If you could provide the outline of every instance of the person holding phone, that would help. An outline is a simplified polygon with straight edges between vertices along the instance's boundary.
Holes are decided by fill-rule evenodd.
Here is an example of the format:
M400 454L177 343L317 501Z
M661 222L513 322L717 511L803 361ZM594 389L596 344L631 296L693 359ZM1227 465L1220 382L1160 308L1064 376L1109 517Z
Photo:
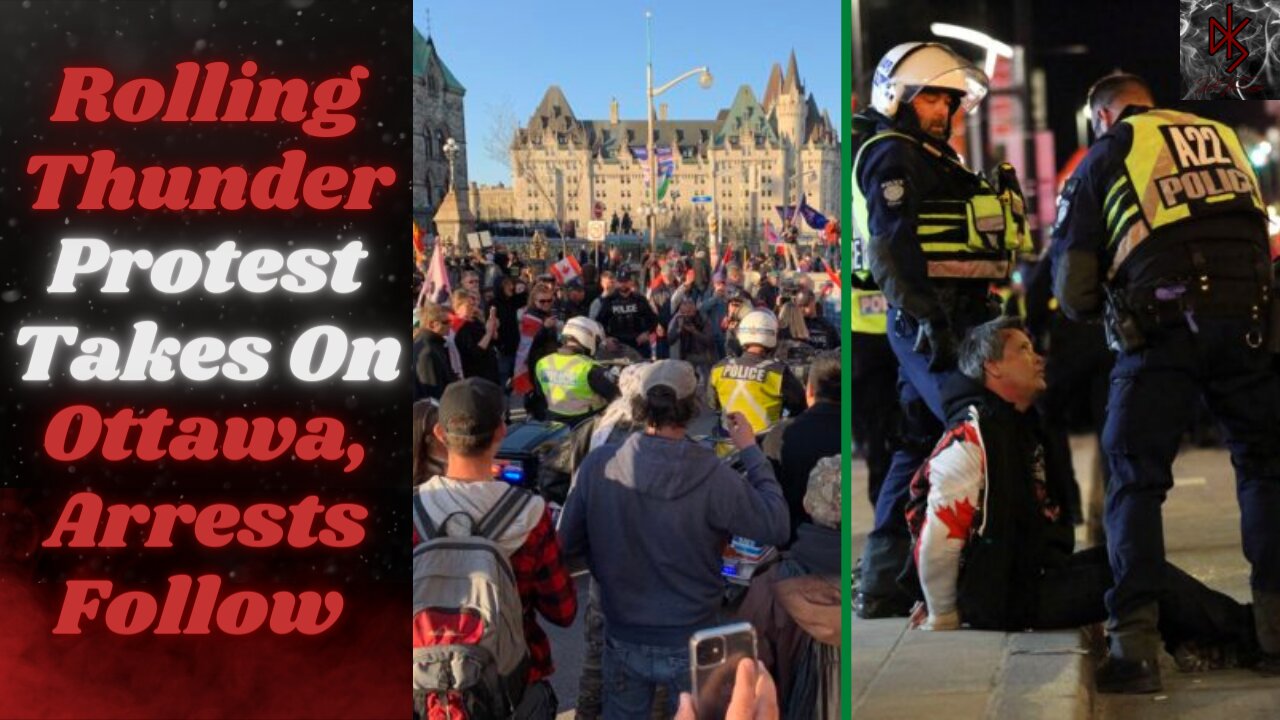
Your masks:
M768 671L760 661L749 658L744 658L737 663L732 694L724 714L725 720L776 720L781 716L777 700L776 686ZM694 699L690 693L682 693L679 700L679 708L674 720L698 720L706 717L695 709Z
M685 438L686 426L701 410L696 373L687 361L665 360L655 363L644 375L634 409L635 418L645 424L645 431L593 450L583 461L563 510L559 530L564 550L570 558L583 557L599 585L606 630L602 670L608 691L604 698L604 718L648 718L656 687L668 688L668 716L674 713L678 693L691 690L688 642L694 632L721 624L721 548L733 534L774 546L786 542L790 532L787 505L770 464L755 442L750 423L739 413L731 413L726 420L732 442L739 449L745 477L720 460L712 450Z

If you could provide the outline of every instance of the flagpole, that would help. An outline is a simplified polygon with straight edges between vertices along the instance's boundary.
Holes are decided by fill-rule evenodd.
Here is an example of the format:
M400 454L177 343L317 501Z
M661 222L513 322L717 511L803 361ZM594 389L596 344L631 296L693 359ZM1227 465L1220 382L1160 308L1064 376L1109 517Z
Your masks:
M654 253L656 249L656 227L657 223L656 212L656 158L654 150L654 125L652 47L652 11L646 11L646 83L647 105L647 163L649 170L648 182L649 198L648 218L650 253Z

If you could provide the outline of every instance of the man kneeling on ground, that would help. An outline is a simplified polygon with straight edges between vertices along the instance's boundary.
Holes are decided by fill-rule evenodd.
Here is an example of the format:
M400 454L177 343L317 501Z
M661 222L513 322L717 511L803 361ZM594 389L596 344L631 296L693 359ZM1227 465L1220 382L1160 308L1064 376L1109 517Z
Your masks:
M914 541L913 568L918 574L925 601L913 614L913 623L929 630L953 630L964 624L979 629L1011 630L1068 628L1101 622L1107 617L1103 596L1114 584L1105 546L1073 553L1074 529L1058 500L1066 495L1046 482L1042 441L1032 402L1045 390L1044 364L1017 318L1001 318L974 328L962 344L959 361L960 374L943 390L949 428L912 481L907 517ZM1160 631L1166 647L1184 670L1235 664L1255 653L1257 648L1250 608L1206 586L1167 562L1164 588L1159 600ZM1097 683L1101 692L1143 692L1133 681L1137 675L1110 658L1098 668Z

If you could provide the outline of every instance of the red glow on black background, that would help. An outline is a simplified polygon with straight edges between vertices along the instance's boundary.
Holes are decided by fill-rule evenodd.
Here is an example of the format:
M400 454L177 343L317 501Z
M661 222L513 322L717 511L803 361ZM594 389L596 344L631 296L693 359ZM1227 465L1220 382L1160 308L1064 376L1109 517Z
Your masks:
M321 324L338 325L350 335L403 337L408 305L402 274L408 269L411 43L409 3L211 0L196 2L0 2L0 57L8 68L0 82L0 295L0 439L0 717L95 718L376 718L408 716L409 533L405 498L409 483L409 383L301 383L288 372L287 347L302 330ZM305 149L314 164L395 166L399 183L374 195L374 211L92 212L30 210L37 188L24 169L31 154L113 150L129 166L263 166L292 148ZM253 59L263 76L319 81L346 73L356 63L372 70L355 109L357 128L343 138L313 139L289 123L49 123L64 66L109 67L118 78L171 78L178 62ZM58 409L82 402L107 415L128 406L140 414L165 406L174 416L239 417L340 417L369 454L357 470L344 474L340 463L282 458L271 462L107 461L92 456L70 464L51 460L43 450L44 429ZM174 297L153 292L140 274L128 296L103 296L89 282L71 297L45 294L62 237L100 237L115 248L204 251L228 239L249 247L334 249L361 238L370 254L357 271L363 287L355 296L188 292ZM370 510L365 541L355 548L205 548L180 530L171 549L142 549L143 528L133 530L128 549L32 549L31 538L45 538L71 494L90 488L109 503L290 504L314 493L326 504L356 502ZM162 599L171 574L219 574L226 593L247 589L265 593L340 590L347 602L336 626L316 637L278 636L265 629L245 636L114 636L97 620L84 622L82 636L52 635L69 578L111 579L119 592L144 589ZM271 372L258 382L78 383L66 374L66 349L47 384L20 381L29 353L14 343L18 326L65 324L127 344L132 323L143 319L159 322L162 334L178 337L259 335L272 341Z

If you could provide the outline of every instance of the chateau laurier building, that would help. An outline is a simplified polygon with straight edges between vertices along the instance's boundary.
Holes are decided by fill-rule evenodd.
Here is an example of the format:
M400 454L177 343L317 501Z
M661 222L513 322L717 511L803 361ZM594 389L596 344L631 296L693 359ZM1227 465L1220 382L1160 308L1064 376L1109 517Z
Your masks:
M738 88L731 105L711 120L671 120L663 103L656 111L654 147L676 145L675 169L658 225L663 235L683 221L686 239L696 240L706 236L705 214L710 207L691 203L693 196L713 196L719 213L720 234L725 240L759 241L766 218L778 229L780 221L775 205L794 205L802 192L808 205L833 218L837 216L841 194L839 131L802 83L793 51L785 72L774 63L761 101L746 84ZM577 118L561 88L551 86L525 126L517 131L511 149L513 182L511 208L516 220L573 222L581 234L596 207L604 220L629 212L637 228L644 228L643 208L647 203L645 162L635 159L631 150L646 147L647 122L642 101L631 107L639 119L621 120L616 98L605 121ZM484 207L476 210L482 219L490 215ZM812 238L816 233L803 227L803 234Z

